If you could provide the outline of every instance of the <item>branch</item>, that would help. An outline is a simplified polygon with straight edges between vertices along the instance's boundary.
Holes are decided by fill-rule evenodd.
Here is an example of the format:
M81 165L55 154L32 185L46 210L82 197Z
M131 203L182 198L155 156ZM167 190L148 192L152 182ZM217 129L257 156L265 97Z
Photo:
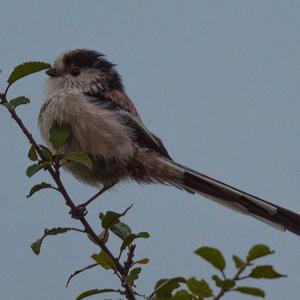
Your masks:
M127 275L124 267L120 264L119 260L115 257L107 247L104 242L100 239L96 233L83 215L77 219L82 223L85 232L89 234L102 250L108 254L113 261L116 267L117 272L121 275L122 280L122 284L125 289L125 295L128 300L135 300L135 296L134 292L130 286L126 283L126 279ZM31 134L17 114L14 108L7 108L11 116L15 121L29 142L33 147L43 161L47 161L41 149ZM70 197L63 184L60 177L59 169L52 166L48 166L47 169L51 176L55 182L59 191L63 197L67 206L72 210L76 210L76 206ZM0 94L1 104L8 103L7 98L7 93L10 85L8 85L4 93L5 94Z

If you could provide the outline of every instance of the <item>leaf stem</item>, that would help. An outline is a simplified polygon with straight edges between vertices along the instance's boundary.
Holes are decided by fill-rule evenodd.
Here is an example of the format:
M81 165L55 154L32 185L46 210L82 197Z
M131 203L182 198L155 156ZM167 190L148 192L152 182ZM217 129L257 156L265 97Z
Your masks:
M249 262L245 262L238 270L234 276L233 276L231 280L234 281L240 280L248 278L248 276L246 276L240 277L241 273L251 264ZM227 289L223 287L222 287L219 292L213 299L214 300L219 300L225 293L234 290L232 289Z

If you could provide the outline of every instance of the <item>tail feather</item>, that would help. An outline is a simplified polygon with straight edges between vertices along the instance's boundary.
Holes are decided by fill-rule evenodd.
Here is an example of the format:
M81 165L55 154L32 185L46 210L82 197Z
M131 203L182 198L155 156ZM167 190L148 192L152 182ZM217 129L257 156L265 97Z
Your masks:
M258 219L278 229L290 231L300 236L300 215L294 212L244 192L231 186L214 179L181 165L169 160L163 159L162 163L168 168L178 175L169 179L167 182L175 186L183 188L188 191L200 194L241 213L249 215Z

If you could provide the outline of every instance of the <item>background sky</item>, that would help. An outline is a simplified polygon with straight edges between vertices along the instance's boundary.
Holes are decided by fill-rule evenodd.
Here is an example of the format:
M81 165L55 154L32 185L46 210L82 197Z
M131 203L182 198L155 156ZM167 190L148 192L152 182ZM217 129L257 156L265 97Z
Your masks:
M146 126L163 139L173 158L179 162L253 194L300 212L300 116L300 1L259 0L237 1L178 1L174 0L156 1L67 1L1 0L0 5L0 68L4 70L0 78L0 86L3 92L6 79L13 67L24 61L37 60L52 62L58 54L68 49L81 47L94 49L106 54L118 67L129 95L134 100ZM300 236L278 231L254 219L236 213L199 196L190 195L171 187L155 185L147 186L125 183L106 194L89 208L88 218L95 228L99 227L98 211L114 210L122 211L134 202L133 207L124 220L136 231L149 231L152 238L137 242L136 258L150 257L151 263L144 267L138 283L138 291L148 294L158 279L180 275L208 278L213 272L212 268L192 253L197 247L208 245L222 249L229 261L231 254L245 255L251 245L264 242L277 252L263 263L272 262L280 272L288 274L286 279L250 283L264 288L268 299L298 299L300 292L299 278L300 268ZM119 281L109 272L95 269L78 276L65 288L66 279L75 270L91 263L90 255L98 249L86 241L85 237L75 233L46 238L40 256L34 256L29 245L42 234L44 228L56 226L74 226L78 223L69 218L68 211L59 195L49 191L42 192L28 200L25 196L32 185L48 178L47 174L39 174L30 179L25 176L26 167L30 164L26 155L29 146L5 110L0 108L0 190L0 254L0 299L10 300L21 299L72 299L85 289L118 287ZM25 95L31 99L31 105L19 109L20 115L38 140L37 117L43 98L46 75L40 72L17 83L8 96ZM90 197L95 190L78 182L69 175L63 174L64 182L77 204ZM230 299L248 299L231 294ZM115 239L110 247L116 249L117 245ZM116 297L107 294L99 299Z

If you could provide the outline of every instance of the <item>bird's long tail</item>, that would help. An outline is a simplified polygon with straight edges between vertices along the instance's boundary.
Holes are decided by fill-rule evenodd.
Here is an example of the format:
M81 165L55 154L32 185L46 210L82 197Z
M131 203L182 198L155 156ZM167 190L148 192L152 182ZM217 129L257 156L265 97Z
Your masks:
M296 213L247 193L200 173L165 158L159 158L159 164L161 168L161 174L165 175L165 182L193 193L200 194L230 208L240 212L254 217L281 230L288 230L300 236L300 215Z

